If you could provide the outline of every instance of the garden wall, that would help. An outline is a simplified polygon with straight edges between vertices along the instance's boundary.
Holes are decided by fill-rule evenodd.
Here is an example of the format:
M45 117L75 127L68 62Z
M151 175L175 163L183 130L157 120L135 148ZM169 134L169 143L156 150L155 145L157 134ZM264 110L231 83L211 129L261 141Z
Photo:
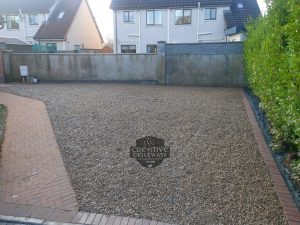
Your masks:
M5 56L9 58L10 64L10 68L6 69L6 81L21 81L19 67L22 65L27 65L30 74L37 77L42 81L99 81L140 82L151 82L155 83L156 79L156 74L157 62L156 55L136 54L78 54L74 53L52 54L45 53L41 54L16 54L12 53Z
M246 86L244 76L243 45L239 42L232 42L228 43L213 43L191 44L166 44L166 85L206 86L231 86L242 87Z
M30 75L38 77L40 81L88 81L111 82L140 82L155 83L163 85L205 86L219 86L242 87L246 85L244 78L243 47L241 43L220 43L186 44L167 44L164 42L158 42L158 54L98 54L64 53L4 53L4 62L5 78L7 82L21 80L19 67L22 65L28 65Z

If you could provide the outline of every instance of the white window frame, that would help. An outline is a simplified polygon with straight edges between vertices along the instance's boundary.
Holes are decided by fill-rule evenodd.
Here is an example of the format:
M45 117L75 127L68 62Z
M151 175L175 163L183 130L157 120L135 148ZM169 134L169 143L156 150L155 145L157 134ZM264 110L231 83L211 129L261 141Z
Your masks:
M149 26L153 26L162 25L163 23L163 11L161 10L156 10L152 9L154 10L147 10L146 13L146 25ZM160 12L161 16L161 20L160 22L156 22L155 12ZM148 13L153 13L153 23L149 23L148 18Z
M34 25L38 25L38 18L37 14L29 14L29 25L36 26ZM33 24L32 22L32 18L34 18L33 20Z
M19 18L19 16L17 15L6 15L6 25L8 30L19 30L20 28L20 23L18 22ZM18 27L17 28L13 28L13 26L9 27L9 21L13 21L17 23L18 25ZM14 20L8 20L9 17L14 17Z
M204 16L206 21L215 20L217 19L217 8L205 8L205 11ZM210 13L209 18L206 17L206 13L208 9L209 11L209 15ZM212 11L215 10L215 17L212 17Z
M126 23L134 23L135 19L135 16L134 11L123 11L123 22ZM132 13L133 18L134 19L130 20L130 15ZM128 20L127 21L125 20L126 16L125 18L126 13L128 17Z
M175 12L175 25L188 25L192 24L192 9L176 9ZM182 22L184 23L177 23L177 19L176 12L178 11L182 11L182 17L184 22L184 18L188 16L185 16L185 11L189 11L190 13L190 17L189 15L190 19L190 22L188 23Z

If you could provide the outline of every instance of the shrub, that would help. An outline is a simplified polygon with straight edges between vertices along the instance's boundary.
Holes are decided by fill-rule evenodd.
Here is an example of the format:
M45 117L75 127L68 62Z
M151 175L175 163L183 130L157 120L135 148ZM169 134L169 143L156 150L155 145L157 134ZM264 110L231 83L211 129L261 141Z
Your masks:
M300 151L300 0L273 0L269 6L267 15L252 21L247 25L248 37L245 43L245 58L247 74L247 79L250 87L253 91L261 100L261 107L266 113L271 125L270 131L273 136L273 150L282 149L286 151Z

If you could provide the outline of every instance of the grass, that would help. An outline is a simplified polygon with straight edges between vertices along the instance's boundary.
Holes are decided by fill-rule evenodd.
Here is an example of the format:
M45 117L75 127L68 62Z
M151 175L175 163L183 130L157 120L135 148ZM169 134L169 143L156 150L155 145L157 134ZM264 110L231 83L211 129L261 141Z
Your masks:
M5 124L6 124L7 110L6 106L5 106L1 104L0 105L0 145L2 144L4 136Z

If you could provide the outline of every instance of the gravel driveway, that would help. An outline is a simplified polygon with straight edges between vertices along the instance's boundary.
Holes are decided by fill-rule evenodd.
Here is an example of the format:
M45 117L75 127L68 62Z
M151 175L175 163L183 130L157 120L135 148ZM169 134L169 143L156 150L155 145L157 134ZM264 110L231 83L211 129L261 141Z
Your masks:
M171 223L188 224L285 224L283 212L257 147L238 89L220 88L196 88L106 84L41 84L36 86L22 85L0 88L4 91L42 100L46 103L54 130L81 210L100 213L145 218ZM150 135L164 139L166 145L171 147L170 158L164 160L160 166L151 169L143 167L134 159L129 158L129 146L134 146L136 139Z

